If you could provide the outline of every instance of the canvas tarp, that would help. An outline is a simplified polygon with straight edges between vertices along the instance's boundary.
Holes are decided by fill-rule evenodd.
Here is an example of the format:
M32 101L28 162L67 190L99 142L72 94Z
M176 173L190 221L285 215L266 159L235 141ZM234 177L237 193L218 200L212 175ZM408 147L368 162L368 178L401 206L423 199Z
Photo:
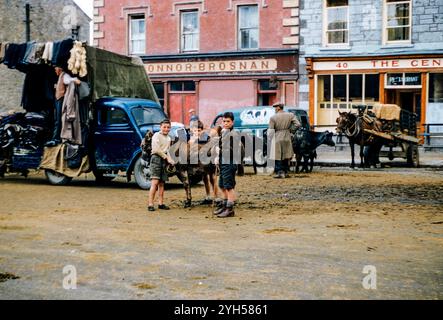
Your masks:
M64 153L65 145L61 144L54 147L45 147L43 156L40 165L40 169L46 169L51 170L64 175L68 177L73 178L80 176L82 173L90 172L90 167L89 160L88 156L84 156L81 164L78 169L70 169L66 164L64 157Z
M378 119L385 120L390 120L388 121L394 120L399 121L400 119L401 108L399 106L392 104L375 104L373 108L373 111Z
M158 103L159 101L152 84L149 79L142 61L139 57L130 57L121 55L94 47L86 46L87 54L88 79L91 86L91 100L95 101L100 98L105 97L124 97L149 99Z

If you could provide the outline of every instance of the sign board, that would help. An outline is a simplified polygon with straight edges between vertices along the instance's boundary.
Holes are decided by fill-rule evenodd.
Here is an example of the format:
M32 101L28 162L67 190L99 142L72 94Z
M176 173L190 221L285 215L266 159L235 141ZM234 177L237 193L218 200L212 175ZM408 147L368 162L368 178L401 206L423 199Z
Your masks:
M429 68L443 68L443 58L430 58L426 59L399 59L377 60L353 61L344 60L342 61L324 61L314 62L313 67L315 71L325 71L348 70L368 70L399 69L406 69Z

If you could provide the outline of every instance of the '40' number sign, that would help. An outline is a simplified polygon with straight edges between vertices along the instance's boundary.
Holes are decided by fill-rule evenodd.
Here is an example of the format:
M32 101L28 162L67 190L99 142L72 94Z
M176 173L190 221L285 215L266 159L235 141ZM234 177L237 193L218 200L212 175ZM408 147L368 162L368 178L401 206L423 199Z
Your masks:
M339 69L347 69L349 67L348 63L345 62L343 63L340 62L336 64L336 67Z

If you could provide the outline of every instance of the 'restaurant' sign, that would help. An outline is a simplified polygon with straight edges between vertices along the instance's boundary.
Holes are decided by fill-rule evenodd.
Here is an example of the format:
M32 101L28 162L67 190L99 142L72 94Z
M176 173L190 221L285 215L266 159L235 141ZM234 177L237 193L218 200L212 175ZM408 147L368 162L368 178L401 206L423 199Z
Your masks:
M443 58L429 58L427 59L396 59L378 60L356 61L327 61L314 62L314 67L313 65L315 71L351 70L370 69L376 70L389 69L403 69L426 68L443 68Z
M222 73L245 72L254 72L273 71L277 70L277 59L256 59L254 60L234 60L212 61L181 62L161 63L149 63L144 66L149 74L175 74L198 73Z

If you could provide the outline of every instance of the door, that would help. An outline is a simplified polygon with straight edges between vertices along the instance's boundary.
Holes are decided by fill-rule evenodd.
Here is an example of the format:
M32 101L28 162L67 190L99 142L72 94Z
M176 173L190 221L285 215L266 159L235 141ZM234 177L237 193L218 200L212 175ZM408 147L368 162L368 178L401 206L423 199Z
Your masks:
M96 164L98 169L107 170L126 170L135 151L140 145L141 139L130 122L125 110L117 107L106 107L98 109L98 124L94 131L94 139Z
M191 93L187 94L183 93L169 93L169 116L171 121L175 122L179 122L184 124L188 126L190 121L189 110L194 109L197 111L196 108L197 103L196 95Z

